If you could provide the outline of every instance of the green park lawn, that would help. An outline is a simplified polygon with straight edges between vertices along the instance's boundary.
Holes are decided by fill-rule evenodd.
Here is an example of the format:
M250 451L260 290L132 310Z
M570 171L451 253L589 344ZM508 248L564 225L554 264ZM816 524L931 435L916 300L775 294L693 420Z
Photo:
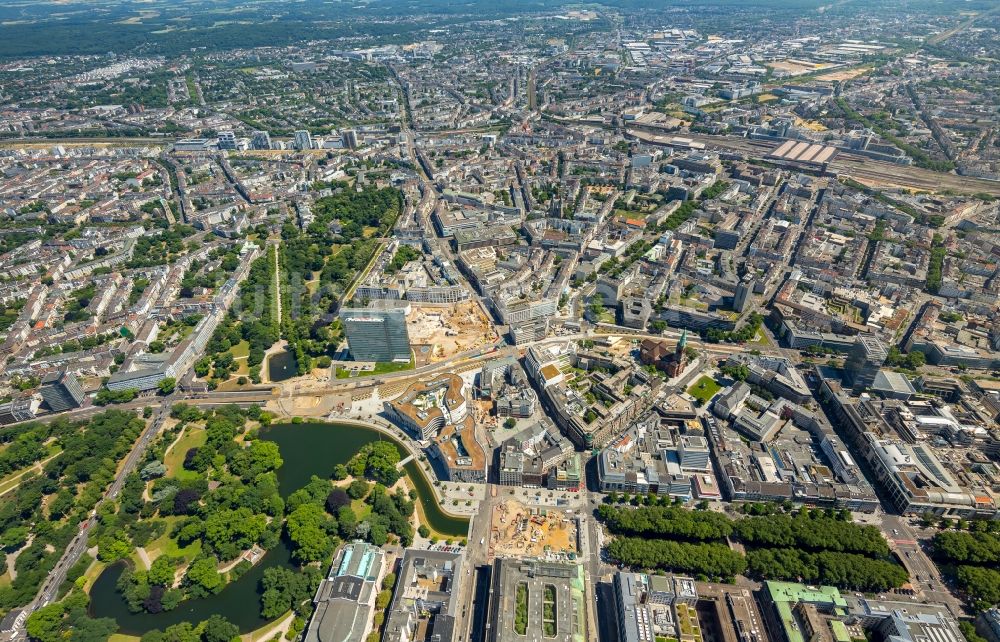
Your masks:
M238 367L233 376L249 376L248 358L250 345L248 341L244 340L230 348L230 352L233 356L234 360Z
M183 469L183 464L186 453L192 448L203 446L206 442L207 434L205 430L199 427L185 426L183 436L165 453L164 464L167 469L167 475L183 481L197 476L195 472Z
M243 340L230 348L230 353L233 355L234 359L244 358L248 357L249 353L249 341Z
M415 360L412 354L409 363L385 362L377 362L373 370L359 372L358 376L366 376L381 375L405 371L414 369L415 365ZM351 370L342 368L338 366L336 372L336 378L341 379L345 379L351 376Z
M415 364L414 358L411 353L411 358L408 363L386 362L378 362L371 374L378 375L399 372L413 369Z
M189 561L194 559L200 551L201 547L201 540L197 540L188 546L179 546L176 540L170 537L170 532L176 524L184 518L181 516L167 516L159 519L168 523L164 534L151 542L145 547L150 559L153 560L163 555L167 555L173 557L183 557Z
M688 394L702 401L702 403L707 403L715 394L721 390L721 386L713 379L707 376L701 376L687 391Z
M366 502L364 498L351 501L351 508L354 512L359 522L368 517L372 513L371 505Z

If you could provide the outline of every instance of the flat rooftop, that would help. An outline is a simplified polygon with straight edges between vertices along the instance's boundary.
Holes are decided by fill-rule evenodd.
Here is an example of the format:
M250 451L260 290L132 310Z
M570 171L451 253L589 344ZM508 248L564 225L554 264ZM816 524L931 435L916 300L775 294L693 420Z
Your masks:
M556 642L578 642L586 633L586 601L584 595L584 574L582 565L570 563L555 563L509 558L500 558L494 561L492 584L490 591L490 611L487 626L487 639L491 642L514 642L528 639L549 640Z

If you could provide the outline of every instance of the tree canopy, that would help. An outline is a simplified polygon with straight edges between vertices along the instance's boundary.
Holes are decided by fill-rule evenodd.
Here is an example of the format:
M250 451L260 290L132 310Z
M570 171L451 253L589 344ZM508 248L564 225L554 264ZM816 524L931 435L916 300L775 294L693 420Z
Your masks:
M706 510L694 511L678 506L642 506L631 508L606 504L599 507L598 515L617 536L607 547L613 558L631 566L684 572L711 577L727 577L744 572L755 578L823 583L857 590L880 591L900 586L908 580L906 570L891 560L887 543L876 527L853 524L847 514L803 508L793 515L779 513L773 510L756 511L764 514L735 519ZM728 539L744 544L746 557L728 547Z
M351 459L347 465L348 471L355 477L367 477L386 486L391 486L398 480L402 473L396 468L401 459L398 448L392 443L387 441L376 441L364 445Z

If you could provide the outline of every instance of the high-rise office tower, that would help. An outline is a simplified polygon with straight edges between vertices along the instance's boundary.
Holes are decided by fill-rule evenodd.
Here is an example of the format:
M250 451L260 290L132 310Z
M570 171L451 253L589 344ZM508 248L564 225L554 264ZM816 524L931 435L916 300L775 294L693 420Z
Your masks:
M352 359L359 361L392 362L408 362L411 358L409 338L404 310L397 308L388 309L368 308L345 308L340 311L340 316Z
M255 150L271 150L271 141L269 132L262 130L257 130L253 132L251 140L251 147Z
M294 145L297 150L307 150L313 147L310 133L306 130L296 130L294 133Z
M66 371L47 374L41 382L40 392L46 405L51 411L56 412L80 407L84 401L85 395L83 389L74 375Z
M744 279L737 285L734 296L733 303L733 310L742 313L751 300L754 284L752 279Z
M884 363L888 355L888 351L882 341L875 337L862 335L857 338L847 357L844 368L844 377L845 383L851 386L854 391L861 391L871 386L878 371Z

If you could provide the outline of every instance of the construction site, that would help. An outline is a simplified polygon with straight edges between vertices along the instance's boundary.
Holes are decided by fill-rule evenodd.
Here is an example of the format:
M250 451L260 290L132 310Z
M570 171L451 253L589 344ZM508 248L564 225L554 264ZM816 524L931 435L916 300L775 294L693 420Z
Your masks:
M570 512L549 508L529 508L514 500L508 500L495 506L491 518L490 543L490 555L494 557L508 557L535 558L553 561L577 559L578 551L578 519Z
M428 363L438 362L468 351L484 348L493 345L499 337L477 302L464 302L447 305L411 305L411 311L407 318L408 331L411 344L415 346L429 346L429 354L425 355Z

